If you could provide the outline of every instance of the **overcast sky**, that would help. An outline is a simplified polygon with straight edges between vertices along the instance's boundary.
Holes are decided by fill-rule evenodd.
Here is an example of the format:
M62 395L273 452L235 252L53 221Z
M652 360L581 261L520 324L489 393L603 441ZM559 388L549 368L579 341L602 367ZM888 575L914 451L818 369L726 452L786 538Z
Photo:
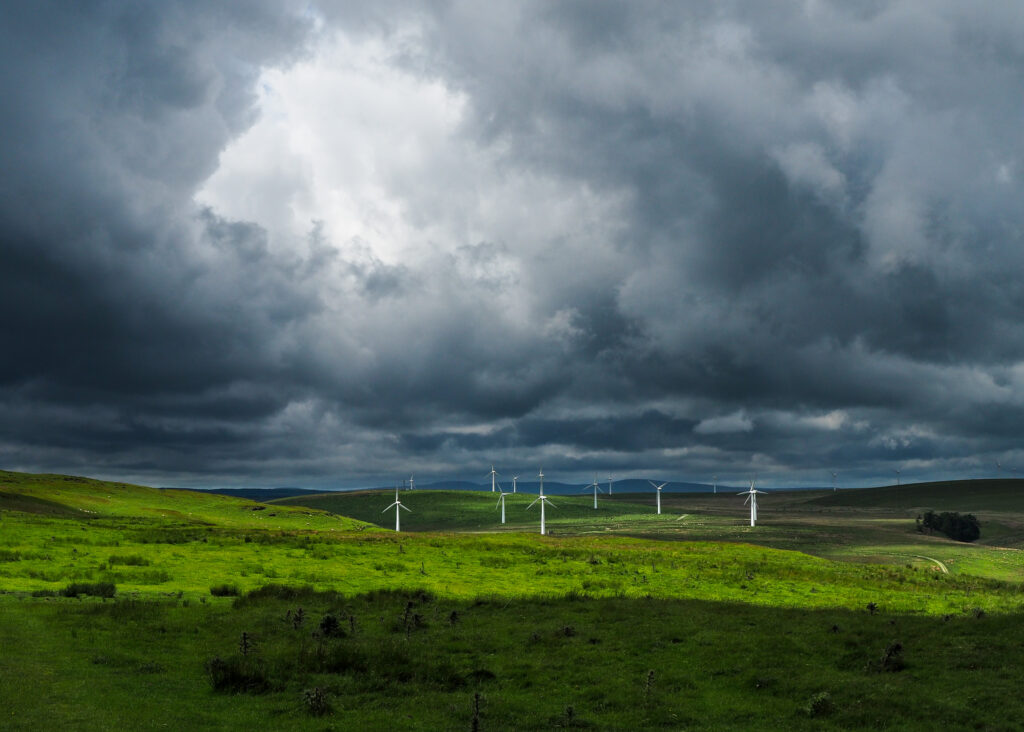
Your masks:
M584 481L596 474L737 483L757 472L767 485L852 485L916 479L989 476L1024 469L1024 5L1018 2L903 1L615 2L50 2L13 0L0 9L0 468L85 474L162 485L255 485L344 486L448 478L485 479L493 462L500 472Z

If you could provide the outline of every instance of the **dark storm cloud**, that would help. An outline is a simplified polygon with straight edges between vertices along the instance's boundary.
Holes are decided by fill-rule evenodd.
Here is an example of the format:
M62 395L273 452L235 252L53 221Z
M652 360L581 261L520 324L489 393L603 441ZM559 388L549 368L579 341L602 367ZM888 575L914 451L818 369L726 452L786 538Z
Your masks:
M663 470L687 479L759 469L791 480L818 482L837 464L865 478L891 475L897 465L926 477L969 473L999 457L1012 462L1024 413L1022 244L1021 15L1009 4L967 9L941 2L842 3L781 1L746 5L582 2L491 4L322 3L292 15L273 3L9 4L0 13L0 91L5 101L0 141L0 458L7 467L66 468L183 481L319 481L402 472L410 461L439 476L475 475L477 464L543 462L554 470ZM257 121L260 72L315 56L318 43L334 34L380 41L397 70L442 85L465 101L457 134L490 165L471 182L515 213L483 236L454 234L417 263L396 263L332 240L315 221L301 250L290 251L256 221L235 220L193 199L228 145ZM410 222L440 222L448 190L465 173L455 165L426 180L384 179ZM555 214L520 189L499 188L517 175L582 213L565 224L530 227ZM280 179L281 198L300 192L301 183Z

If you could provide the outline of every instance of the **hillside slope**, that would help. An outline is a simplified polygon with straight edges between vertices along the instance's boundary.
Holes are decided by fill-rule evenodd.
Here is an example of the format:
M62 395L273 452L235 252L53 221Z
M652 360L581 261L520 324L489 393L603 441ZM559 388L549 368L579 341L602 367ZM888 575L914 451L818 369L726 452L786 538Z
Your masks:
M809 500L808 504L824 506L861 507L880 507L914 509L928 509L966 513L987 511L1024 512L1024 479L980 479L921 483L904 485L842 490Z
M283 506L270 507L248 500L209 493L181 490L163 490L144 486L96 480L82 477L50 474L34 474L0 471L0 510L58 516L95 517L128 517L161 519L190 524L220 526L230 528L308 529L350 530L365 527L363 522L314 510Z

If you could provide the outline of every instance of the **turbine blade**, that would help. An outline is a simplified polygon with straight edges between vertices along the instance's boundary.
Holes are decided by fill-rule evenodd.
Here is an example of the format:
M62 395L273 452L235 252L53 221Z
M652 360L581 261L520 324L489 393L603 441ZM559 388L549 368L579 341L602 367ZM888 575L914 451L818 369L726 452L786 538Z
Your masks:
M533 507L534 503L535 504L542 499L539 497L533 501L527 506L527 510L528 510Z
M408 508L402 504L398 504L400 508L411 512L411 509Z

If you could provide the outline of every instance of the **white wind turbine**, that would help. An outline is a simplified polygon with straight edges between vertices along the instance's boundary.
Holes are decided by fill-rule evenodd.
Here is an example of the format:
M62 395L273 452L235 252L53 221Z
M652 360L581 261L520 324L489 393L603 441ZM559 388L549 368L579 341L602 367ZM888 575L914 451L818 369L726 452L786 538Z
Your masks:
M717 495L717 475L713 475L713 493Z
M498 475L493 465L489 474L492 479L492 492L495 492L496 488L496 476Z
M601 489L598 482L596 475L593 483L588 486L584 487L581 492L585 492L589 488L593 488L594 503L593 508L597 509L598 506L597 501L597 497L598 493Z
M500 493L499 497L499 501L496 507L500 506L501 512L501 524L506 524L505 497L512 494L504 492L501 488L499 483L498 489Z
M610 476L607 477L608 483L608 495L612 495L612 488L613 478Z
M538 498L533 501L527 508L529 510L532 506L538 502L540 502L540 509L541 525L540 532L542 535L546 534L545 515L545 504L549 504L555 507L543 493L543 481L544 475L541 468L538 476L540 481L540 490Z
M747 495L748 497L745 501L745 503L750 502L751 513L750 516L750 526L754 528L757 518L757 494L766 492L763 490L759 491L754 488L755 481L752 480L748 491L741 492L736 495Z
M512 493L515 494L517 490L517 481L519 476L513 476L513 489Z
M403 510L412 511L402 504L399 498L399 492L396 487L395 502L394 502L381 512L384 513L392 508L394 508L396 512L395 532L400 532L400 510L405 509Z
M662 513L661 508L661 492L663 488L667 485L667 483L663 483L659 485L655 484L654 482L649 480L652 486L656 489L657 501L657 514L659 515Z
M834 471L831 472L832 480L833 491L836 492L837 490L836 481L837 475L838 474Z
M414 477L411 473L409 480L409 489L410 491L414 490Z

